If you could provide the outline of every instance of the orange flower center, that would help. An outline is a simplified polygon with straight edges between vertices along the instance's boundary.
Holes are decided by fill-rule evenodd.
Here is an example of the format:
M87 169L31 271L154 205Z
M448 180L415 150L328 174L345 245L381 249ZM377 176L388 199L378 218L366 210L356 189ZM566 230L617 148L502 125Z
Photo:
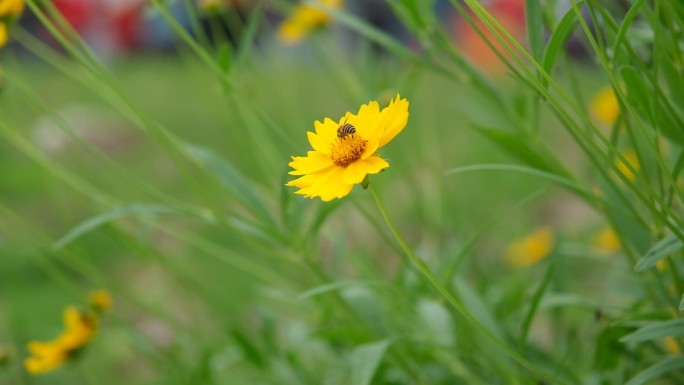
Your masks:
M352 163L360 159L366 147L368 141L356 134L351 134L341 138L332 145L330 156L334 164L340 167L347 167Z

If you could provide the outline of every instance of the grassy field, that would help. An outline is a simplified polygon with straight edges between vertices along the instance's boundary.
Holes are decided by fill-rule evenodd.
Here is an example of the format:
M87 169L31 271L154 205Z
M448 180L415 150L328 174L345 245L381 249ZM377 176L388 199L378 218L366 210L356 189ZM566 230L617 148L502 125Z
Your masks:
M257 47L238 45L230 70L220 74L221 54L201 46L217 63L208 63L192 46L180 45L176 55L142 55L93 64L76 44L71 58L40 47L21 30L15 39L43 59L11 54L2 58L5 81L0 98L0 384L6 384L541 384L672 384L684 382L679 299L684 288L681 277L681 140L658 116L671 116L675 124L682 117L675 87L668 88L663 56L676 58L672 67L681 69L681 49L658 24L684 26L677 11L658 22L650 15L679 5L646 6L637 1L631 8L657 32L652 63L631 55L618 64L644 74L645 83L635 85L630 71L618 71L618 80L599 59L577 62L560 52L550 86L534 89L544 76L526 76L512 57L513 70L501 75L484 75L482 84L435 38L435 53L424 46L424 62L411 59L347 14L334 11L340 22L387 49L389 54L375 55L365 41L353 48L337 45L334 36L317 35L297 47L287 47L262 37ZM336 120L374 99L383 107L398 94L410 101L408 125L379 153L391 166L371 179L372 191L356 185L349 196L329 202L295 196L287 163L311 150L305 134L326 117ZM102 288L112 294L114 306L95 319L97 336L67 355L65 367L37 376L25 372L29 341L50 341L62 331L62 313L68 305L88 306L88 293ZM621 117L611 125L602 124L592 113L592 98L610 84L619 90ZM622 12L602 32L610 42L628 17ZM376 191L390 215L384 220L371 192ZM630 149L637 149L638 160L621 169ZM588 9L599 14L608 8L593 3ZM666 97L639 98L639 90ZM394 238L393 224L407 245ZM407 12L420 3L405 2Z

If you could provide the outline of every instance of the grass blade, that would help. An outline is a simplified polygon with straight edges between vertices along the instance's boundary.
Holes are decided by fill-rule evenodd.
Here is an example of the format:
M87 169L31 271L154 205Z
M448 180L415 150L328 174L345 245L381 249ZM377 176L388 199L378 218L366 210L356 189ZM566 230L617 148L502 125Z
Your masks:
M352 385L370 385L373 377L386 351L390 344L390 340L382 340L377 342L360 346L353 351L351 357L351 361Z
M132 216L167 215L186 215L189 213L169 206L154 204L134 204L130 205L120 206L108 211L89 218L76 226L70 230L52 245L53 250L58 250L79 238L100 227L105 224L115 221L119 219Z
M533 58L538 61L541 61L543 50L543 11L540 0L526 0L525 5L525 17L527 26L528 40Z
M640 385L645 384L652 380L670 372L684 369L684 357L680 356L663 359L640 373L631 379L624 385Z
M613 56L613 61L617 56L618 51L621 45L625 38L627 31L632 24L633 21L637 15L643 3L643 0L637 0L631 7L627 13L622 23L614 41L612 48Z
M475 127L481 134L517 159L537 169L549 172L554 174L565 175L567 174L560 163L556 159L554 155L549 153L542 148L533 146L536 143L534 139L526 135L481 127Z
M576 15L573 9L570 9L563 17L556 28L554 30L544 51L541 63L544 70L547 74L551 74L557 57L559 53L564 51L565 44L573 31L577 24ZM544 77L540 80L544 86L548 86L548 78ZM580 2L578 6L582 3Z
M636 264L635 269L638 273L644 271L656 265L658 261L684 248L684 242L673 234L660 241L647 252Z
M188 152L204 165L229 192L237 199L256 217L268 224L275 225L275 219L271 213L266 208L266 202L260 198L254 188L255 183L250 181L228 162L213 152L205 148L193 145L187 145Z
M545 294L548 289L555 271L556 261L554 257L550 262L544 276L543 280L539 286L535 291L527 313L522 324L519 340L519 349L523 352L525 346L531 325L538 308Z
M641 328L634 332L620 339L624 343L642 342L671 336L672 337L677 337L684 336L684 319L677 319L675 320L667 321L651 324Z

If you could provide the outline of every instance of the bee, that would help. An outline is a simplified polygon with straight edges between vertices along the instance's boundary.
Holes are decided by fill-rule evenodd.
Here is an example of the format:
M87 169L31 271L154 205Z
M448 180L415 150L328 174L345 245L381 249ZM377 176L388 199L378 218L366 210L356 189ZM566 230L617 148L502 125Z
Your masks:
M349 135L352 135L356 133L356 129L352 124L346 123L338 127L337 131L337 135L339 139L343 139Z

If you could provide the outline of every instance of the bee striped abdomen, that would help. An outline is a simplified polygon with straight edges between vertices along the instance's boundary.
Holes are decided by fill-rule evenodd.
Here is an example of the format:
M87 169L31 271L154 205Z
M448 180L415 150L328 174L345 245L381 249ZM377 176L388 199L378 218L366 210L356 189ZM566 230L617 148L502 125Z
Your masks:
M339 139L342 139L349 135L352 135L356 133L356 128L351 124L347 123L342 125L337 129L337 135Z

